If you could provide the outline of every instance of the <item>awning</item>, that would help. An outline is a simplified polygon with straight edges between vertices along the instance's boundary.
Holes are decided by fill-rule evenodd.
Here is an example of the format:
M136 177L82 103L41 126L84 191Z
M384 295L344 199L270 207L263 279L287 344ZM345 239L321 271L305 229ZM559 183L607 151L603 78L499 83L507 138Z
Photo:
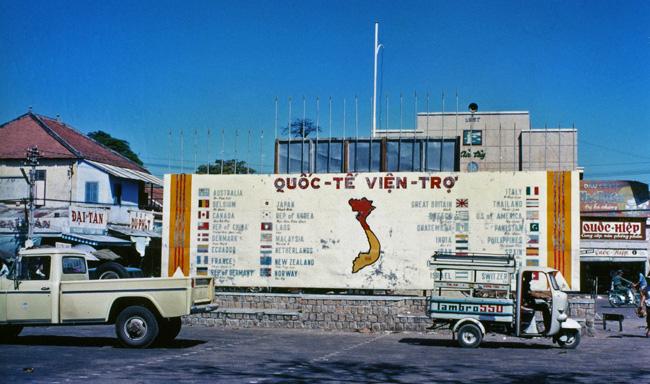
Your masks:
M61 235L61 238L65 240L77 242L82 244L86 244L94 247L109 246L131 246L132 242L114 237L110 236L103 235L75 234L65 233Z
M153 231L145 230L140 230L132 229L126 226L110 225L109 223L108 228L109 230L126 236L141 237L161 238L161 234L157 232Z
M115 166L97 162L89 160L84 160L92 165L114 176L121 178L129 179L138 180L153 184L159 186L163 187L163 181L159 178L147 173L130 169Z

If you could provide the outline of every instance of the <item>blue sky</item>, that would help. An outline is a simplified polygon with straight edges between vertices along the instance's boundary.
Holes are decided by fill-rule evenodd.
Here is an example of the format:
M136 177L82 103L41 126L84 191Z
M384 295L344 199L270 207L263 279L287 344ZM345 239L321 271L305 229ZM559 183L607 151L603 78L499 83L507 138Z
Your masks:
M529 110L533 127L575 125L579 131L579 161L589 179L633 179L650 183L650 3L643 1L453 1L121 1L0 1L0 121L5 122L27 111L30 105L36 113L57 116L83 132L103 130L128 141L154 174L180 170L181 160L189 172L195 161L204 162L221 156L243 158L262 171L271 172L275 116L273 99L280 98L280 126L288 120L288 98L292 96L292 116L301 117L303 95L307 101L307 117L316 120L316 97L321 99L320 121L325 135L329 134L328 99L333 97L333 135L342 135L342 99L347 100L347 134L354 133L353 97L359 97L359 135L369 136L374 21L380 21L380 39L383 44L382 97L389 96L389 127L399 126L398 94L405 94L404 127L413 127L413 92L419 92L419 111L425 111L424 94L431 93L431 111L440 111L440 93L448 94L446 110L455 109L454 93L458 92L461 108L475 100L482 110ZM180 130L185 151L180 151Z

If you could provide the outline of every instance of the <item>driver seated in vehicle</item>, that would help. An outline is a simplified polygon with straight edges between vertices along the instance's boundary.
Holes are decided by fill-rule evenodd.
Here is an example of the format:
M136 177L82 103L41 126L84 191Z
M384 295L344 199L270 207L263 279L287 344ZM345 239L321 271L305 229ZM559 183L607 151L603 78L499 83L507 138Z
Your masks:
M545 332L549 330L551 317L549 301L551 299L550 292L542 291L533 291L531 287L532 272L525 272L522 277L522 307L529 310L541 312L543 317L544 330L541 332Z

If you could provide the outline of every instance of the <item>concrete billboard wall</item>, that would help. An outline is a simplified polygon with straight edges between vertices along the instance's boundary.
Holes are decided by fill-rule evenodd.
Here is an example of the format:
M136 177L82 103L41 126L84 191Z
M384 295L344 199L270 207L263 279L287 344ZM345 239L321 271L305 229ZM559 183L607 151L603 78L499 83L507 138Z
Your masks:
M554 267L562 271L572 290L579 290L579 185L577 172L484 172L480 173L392 173L285 175L166 175L165 180L162 273L172 275L179 269L186 275L214 275L217 285L317 288L393 289L429 289L432 285L432 272L427 263L434 251L507 253L516 255L524 264Z

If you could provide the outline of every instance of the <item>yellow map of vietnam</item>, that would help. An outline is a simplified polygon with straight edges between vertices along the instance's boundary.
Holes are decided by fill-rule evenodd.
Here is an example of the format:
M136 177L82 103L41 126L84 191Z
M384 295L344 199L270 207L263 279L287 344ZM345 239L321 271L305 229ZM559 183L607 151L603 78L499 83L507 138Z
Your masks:
M348 202L350 205L353 212L357 212L356 218L359 222L365 233L369 244L369 250L366 252L359 252L357 257L354 259L353 264L352 272L355 273L367 266L374 264L379 259L381 247L380 242L367 223L366 219L376 207L373 206L371 201L364 197L361 199L350 199Z

